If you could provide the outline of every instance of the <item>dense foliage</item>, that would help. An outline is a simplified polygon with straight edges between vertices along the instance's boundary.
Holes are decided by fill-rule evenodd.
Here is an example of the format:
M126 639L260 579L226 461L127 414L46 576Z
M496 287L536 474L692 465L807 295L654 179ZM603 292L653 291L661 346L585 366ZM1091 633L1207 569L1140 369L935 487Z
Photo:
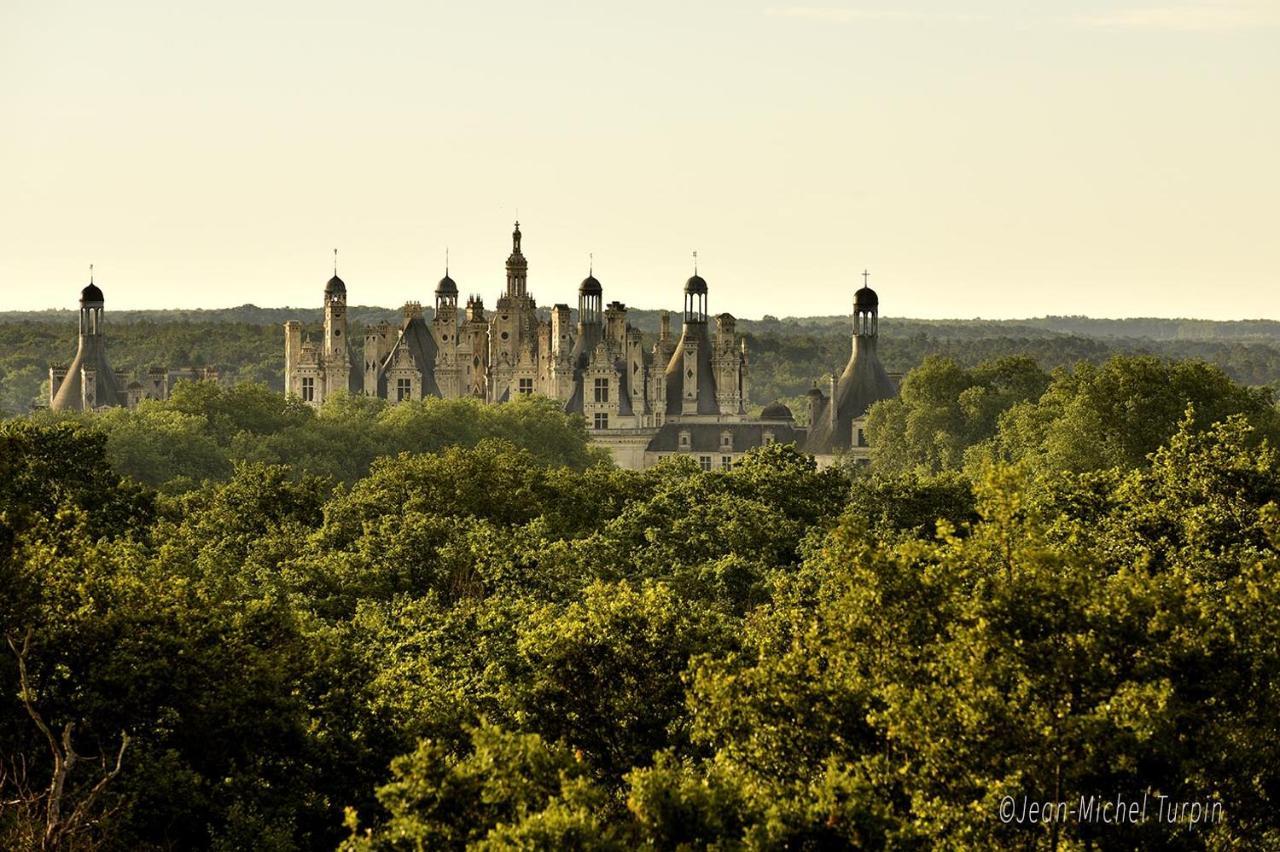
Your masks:
M145 401L133 409L118 408L89 414L41 412L30 417L31 422L73 425L104 434L107 459L117 471L141 483L172 494L229 478L237 465L248 462L287 465L296 473L326 476L348 485L368 473L374 459L404 453L425 453L456 446L473 446L485 438L503 439L529 451L541 463L581 468L600 460L606 453L589 446L584 432L549 399L524 397L504 406L487 406L475 399L449 400L431 399L399 405L368 397L338 395L318 409L252 384L228 386L210 381L177 383L168 401Z
M1205 367L1129 359L1050 375L1017 358L969 369L932 361L903 388L900 441L874 474L820 469L791 447L766 447L729 471L703 472L677 459L643 472L615 470L589 453L582 424L540 401L493 408L439 402L390 408L350 399L315 413L258 389L187 385L171 402L92 418L25 417L0 424L0 626L11 639L30 634L25 692L13 653L0 659L0 769L23 768L37 793L54 769L25 702L57 732L70 722L79 754L113 756L127 732L130 747L75 842L110 849L712 849L1275 848L1280 840L1280 470L1270 401ZM1176 799L1221 801L1226 818L1209 825L1009 825L997 818L1002 797L1140 796L1145 789ZM39 807L0 810L0 848L39 834ZM65 807L83 800L106 766L87 759L69 776Z
M1175 433L1189 411L1194 429L1202 430L1233 415L1241 415L1254 429L1255 439L1280 443L1280 417L1271 388L1247 388L1232 381L1222 370L1201 361L1162 361L1149 356L1115 357L1099 366L1083 363L1046 374L1028 357L1001 358L967 370L951 359L929 358L903 381L898 398L875 404L867 421L877 469L883 473L934 472L960 469L977 461L999 459L1008 462L1025 462L1047 472L1063 470L1076 472L1140 466Z

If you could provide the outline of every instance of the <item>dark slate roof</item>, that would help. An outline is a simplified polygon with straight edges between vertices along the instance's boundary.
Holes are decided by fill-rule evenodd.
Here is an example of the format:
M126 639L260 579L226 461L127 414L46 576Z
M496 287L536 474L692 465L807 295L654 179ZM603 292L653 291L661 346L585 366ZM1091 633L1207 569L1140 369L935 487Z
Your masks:
M700 276L695 274L686 281L685 292L688 294L706 294L708 290L707 282Z
M630 382L625 359L616 359L610 367L614 381L612 388L618 402L618 415L627 416L634 414L631 398ZM583 413L586 393L585 384L585 367L575 369L573 391L570 397L565 403L563 409L567 413Z
M878 307L878 296L875 291L865 285L855 292L855 309L872 309Z
M763 408L761 414L761 419L766 419L770 420L777 419L793 420L794 416L790 408L780 401L774 401Z
M897 396L897 387L884 369L876 352L876 338L872 336L855 336L851 358L837 383L834 399L827 400L816 421L810 426L806 450L818 455L849 447L852 439L852 420L863 416L874 403Z
M689 338L697 338L698 414L719 414L719 407L716 399L717 391L712 362L712 346L706 322L686 321L683 326L681 337L665 371L666 393L666 414L681 414L683 410L682 404L684 375L686 371L684 360L684 345Z
M647 452L687 452L705 454L717 454L721 452L721 434L726 431L732 433L733 445L729 452L738 453L764 445L764 434L766 430L772 432L776 443L804 445L806 430L787 425L752 422L706 423L682 423L674 421L663 424L647 446ZM678 437L682 431L689 431L691 445L681 448Z
M439 295L452 295L456 296L458 292L457 286L453 279L447 274L442 278L438 284L435 292Z
M588 365L591 354L602 335L602 327L600 323L585 324L580 320L577 325L577 331L570 357L574 372L574 388L570 397L565 403L563 410L567 413L582 413L584 396L583 379L583 371Z
M82 289L80 299L82 303L100 303L104 302L103 292L91 281L86 287Z
M815 388L809 391L807 395L811 404L811 421L807 430L806 442L803 448L808 452L814 454L826 454L833 451L833 430L830 418L830 401L819 389Z
M897 396L897 389L880 362L876 350L875 337L861 336L855 338L853 354L837 385L835 402L839 418L851 420L863 416L873 403Z
M336 274L326 283L325 292L326 295L337 293L346 294L346 287L344 282Z
M385 381L385 374L394 360L397 349L402 345L406 346L413 357L414 363L421 375L423 396L442 396L434 377L434 370L438 348L433 335L425 320L419 315L405 320L399 339L384 362L380 371L380 391L387 392L381 386Z
M586 279L583 280L580 286L580 293L586 295L598 295L602 294L602 285L593 275L589 275Z
M364 394L364 363L362 353L355 350L348 340L347 351L348 361L350 365L348 373L348 391L351 395Z
M580 414L584 412L583 400L584 396L583 379L581 370L575 370L573 391L568 400L564 403L563 412L570 414L576 413Z
M109 365L105 355L105 341L101 335L91 335L81 338L80 346L64 380L50 406L52 410L82 410L82 369L86 366L95 371L95 405L100 406L114 406L126 404L126 396L120 387L116 375Z

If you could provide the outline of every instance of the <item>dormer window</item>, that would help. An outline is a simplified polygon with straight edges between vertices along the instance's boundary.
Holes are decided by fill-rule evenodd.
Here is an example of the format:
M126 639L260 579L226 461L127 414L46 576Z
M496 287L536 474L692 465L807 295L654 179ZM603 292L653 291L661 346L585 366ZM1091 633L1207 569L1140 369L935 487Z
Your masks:
M688 450L691 446L691 436L689 430L682 430L679 434L678 440L679 446L682 450Z
M731 451L733 448L733 433L727 430L721 432L720 439L720 447L722 451Z

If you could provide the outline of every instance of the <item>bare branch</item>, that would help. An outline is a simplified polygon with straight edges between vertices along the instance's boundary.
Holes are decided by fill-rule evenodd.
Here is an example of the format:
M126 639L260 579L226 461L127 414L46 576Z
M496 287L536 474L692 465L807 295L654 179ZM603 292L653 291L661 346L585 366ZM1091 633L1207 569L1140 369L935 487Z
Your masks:
M29 715L40 730L45 736L56 762L61 762L56 738L34 707L34 695L30 685L26 663L33 630L28 626L20 650L11 634L6 636L7 643L14 654L18 664L21 695L21 699Z
M75 809L66 824L73 827L80 825L84 822L89 810L96 799L113 779L118 776L122 768L123 756L129 742L129 735L122 730L120 747L116 759L115 766L98 781Z
M44 823L43 838L36 844L45 849L64 848L64 842L74 835L91 830L104 815L91 816L92 807L108 785L122 770L124 754L130 740L127 732L121 732L121 741L114 766L109 769L106 754L100 757L104 774L81 798L65 820L62 816L62 805L68 779L75 765L83 759L73 745L74 722L69 722L63 727L60 742L36 708L26 662L30 649L32 631L29 627L20 646L11 633L5 637L18 663L21 699L28 714L46 739L54 764L47 793L33 794L26 785L26 765L23 757L20 770L11 771L5 762L0 761L0 790L12 785L18 797L11 802L0 800L0 804L13 805L24 809L33 816L43 809Z

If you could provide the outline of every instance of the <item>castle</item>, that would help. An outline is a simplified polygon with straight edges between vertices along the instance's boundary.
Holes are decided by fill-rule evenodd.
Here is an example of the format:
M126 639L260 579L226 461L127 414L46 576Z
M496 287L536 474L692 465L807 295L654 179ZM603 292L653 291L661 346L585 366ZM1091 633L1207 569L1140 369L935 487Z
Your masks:
M842 376L831 378L828 394L816 388L809 393L809 427L798 427L788 406L773 402L754 417L748 414L748 352L731 313L708 317L708 284L697 272L685 283L681 336L673 337L668 312L662 312L658 337L649 348L627 320L627 307L619 302L603 303L603 288L591 270L579 287L576 326L569 305L555 304L543 320L527 284L528 266L517 221L506 266L506 289L488 314L479 295L470 296L460 314L458 286L446 271L435 291L435 308L429 323L419 302L406 303L398 330L385 322L366 329L362 346L354 345L348 334L346 286L335 270L324 291L324 327L321 341L304 340L301 322L285 323L285 390L316 406L340 391L398 401L471 396L499 404L519 395L539 394L561 401L566 412L583 415L592 440L608 448L619 466L642 469L671 454L692 455L704 469L727 467L748 450L775 442L797 444L824 463L845 450L865 464L869 455L863 427L867 410L874 402L894 396L897 389L877 357L878 297L866 284L855 294L852 354Z
M579 287L576 322L568 304L555 304L544 319L527 287L527 266L517 222L506 267L507 287L490 313L476 294L459 310L459 287L447 272L436 288L434 311L428 321L419 302L406 303L398 329L385 322L366 328L362 345L353 344L348 335L347 290L336 269L324 289L324 323L321 341L305 339L300 321L285 323L285 391L316 407L338 393L367 395L395 401L471 397L497 404L534 393L560 401L567 413L583 415L592 440L608 449L619 466L643 469L670 455L690 455L705 469L731 467L744 452L773 442L795 444L825 464L843 452L862 465L870 461L864 421L873 403L896 396L896 384L878 358L878 296L866 283L854 294L851 356L842 374L808 392L808 426L798 426L789 407L774 401L754 416L749 413L748 352L731 313L708 316L709 284L696 272L685 282L680 337L674 337L669 312L661 311L658 337L647 347L640 331L628 324L625 304L603 302L603 287L591 270ZM80 295L78 349L71 364L50 366L50 409L88 411L115 406L133 407L146 399L166 399L177 380L219 379L217 370L152 368L141 382L111 368L106 358L103 291L91 279Z
M145 399L167 399L172 385L180 380L219 380L218 371L207 368L190 368L174 369L155 367L148 371L145 381L131 380L125 371L113 371L107 360L104 327L105 294L94 282L91 266L89 283L80 293L78 351L71 363L50 365L49 374L50 387L49 408L56 411L89 411L110 407L133 407Z

